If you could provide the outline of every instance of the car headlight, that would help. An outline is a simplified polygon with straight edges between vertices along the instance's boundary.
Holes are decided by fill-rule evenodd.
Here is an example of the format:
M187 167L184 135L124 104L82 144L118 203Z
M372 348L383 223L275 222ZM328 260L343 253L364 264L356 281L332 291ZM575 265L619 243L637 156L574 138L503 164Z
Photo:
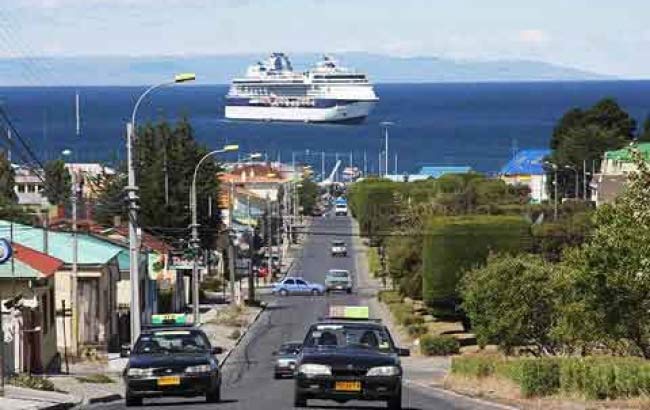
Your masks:
M282 367L288 367L292 364L295 363L295 360L291 359L278 359L277 362L278 365Z
M374 367L369 369L366 375L369 376L397 376L401 374L399 367L395 366L381 366L379 367Z
M149 377L153 375L153 369L149 368L129 368L127 374L128 376L135 377Z
M327 375L331 375L331 367L326 365L314 364L302 364L298 369L298 373L304 374L308 376Z
M203 364L205 365L190 366L185 369L186 374L187 373L206 373L210 372L211 368L209 364Z

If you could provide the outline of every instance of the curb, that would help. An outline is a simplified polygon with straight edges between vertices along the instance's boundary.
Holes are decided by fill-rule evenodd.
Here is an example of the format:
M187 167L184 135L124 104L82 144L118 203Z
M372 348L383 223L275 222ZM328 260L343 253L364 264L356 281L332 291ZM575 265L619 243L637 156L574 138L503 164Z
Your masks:
M105 396L99 397L90 398L88 399L86 404L106 403L123 399L123 396L119 394L115 393L116 394L110 394Z
M268 304L264 302L261 303L261 308L255 316L249 325L236 341L232 348L226 354L220 363L219 368L223 367L226 363L232 353L239 345L250 329L256 322L264 311L265 311Z
M72 408L78 405L80 403L67 402L69 403L60 403L45 407L42 407L38 410L67 410Z

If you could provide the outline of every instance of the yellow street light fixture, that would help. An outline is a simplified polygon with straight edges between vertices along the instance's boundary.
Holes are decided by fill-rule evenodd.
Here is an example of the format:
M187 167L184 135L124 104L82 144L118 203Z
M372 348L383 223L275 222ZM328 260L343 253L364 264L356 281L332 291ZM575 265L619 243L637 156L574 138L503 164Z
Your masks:
M174 78L174 82L176 83L180 83L192 81L196 80L196 74L194 73L179 73L181 74L177 74Z
M239 150L239 145L233 144L229 144L231 145L225 145L222 149L221 151L224 152L231 152Z

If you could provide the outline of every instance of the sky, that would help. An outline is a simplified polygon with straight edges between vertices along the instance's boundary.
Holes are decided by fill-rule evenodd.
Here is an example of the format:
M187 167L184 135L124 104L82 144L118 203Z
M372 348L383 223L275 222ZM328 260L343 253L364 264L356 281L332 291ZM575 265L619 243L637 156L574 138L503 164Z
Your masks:
M537 60L609 75L630 78L650 78L650 26L647 18L650 14L650 2L646 0L407 0L2 0L0 7L0 57L129 55L134 56L290 52L326 52L361 51L398 56L428 56L468 60L522 59Z

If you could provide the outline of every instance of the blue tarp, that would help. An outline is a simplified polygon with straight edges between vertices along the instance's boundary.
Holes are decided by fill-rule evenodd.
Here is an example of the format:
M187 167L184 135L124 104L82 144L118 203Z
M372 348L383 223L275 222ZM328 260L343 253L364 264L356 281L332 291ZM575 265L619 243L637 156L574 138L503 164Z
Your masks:
M545 173L543 165L544 158L552 152L548 149L529 149L520 151L501 169L500 174L505 175L541 175Z
M472 170L470 166L425 166L420 169L418 174L422 175L426 175L434 178L438 178L446 174L463 174L471 172Z

